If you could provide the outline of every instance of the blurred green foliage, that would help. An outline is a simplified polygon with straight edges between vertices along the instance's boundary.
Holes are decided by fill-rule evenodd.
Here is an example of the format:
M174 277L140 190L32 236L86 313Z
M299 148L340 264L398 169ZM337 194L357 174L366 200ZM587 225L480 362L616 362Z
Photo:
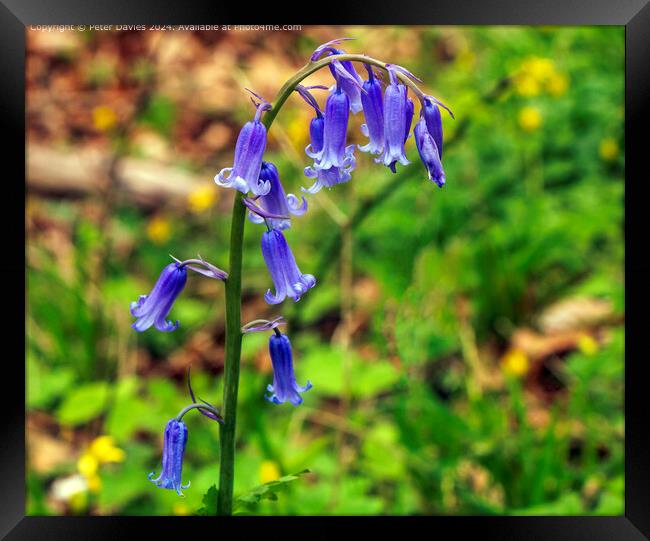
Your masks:
M245 335L240 392L235 490L244 514L623 514L623 241L623 29L614 27L418 29L415 52L387 60L407 66L456 112L456 122L444 116L446 186L441 191L427 181L411 142L407 150L412 163L394 175L361 156L351 182L311 198L309 212L286 235L302 270L314 274L320 282L298 304L269 309L257 300L270 284L259 249L260 227L246 225L244 303L259 317L282 314L288 317L298 380L315 384L299 408L272 405L262 398L271 377L266 335ZM176 333L133 332L127 304L148 291L171 253L184 258L199 253L219 266L227 262L229 215L215 208L199 214L169 207L158 211L171 226L168 235L151 234L152 217L121 198L105 228L97 225L85 202L31 198L29 214L47 214L68 240L68 250L59 250L37 229L28 234L27 411L36 424L29 427L28 446L36 455L49 452L35 430L67 443L67 457L53 466L29 467L29 513L186 514L209 511L218 474L218 427L199 415L187 415L189 435L183 478L192 482L183 499L148 482L146 473L159 470L163 427L189 400L183 376L201 336L215 346L193 365L192 384L197 395L220 405L224 291L193 278L171 312L183 324ZM530 353L521 372L508 372L502 360L519 328L539 329L539 316L553 303L578 296L610 302L613 320L586 329L598 339L537 358ZM127 459L98 467L99 484L82 497L70 497L63 506L52 503L53 482L77 473L77 460L99 434L110 434ZM172 99L161 94L154 96L136 121L168 137L183 114ZM277 163L288 191L298 193L307 157L272 148L269 157ZM349 217L365 204L367 214L352 227L353 261L340 260L341 231L330 208ZM343 340L342 302L351 299L353 328ZM292 134L291 103L272 130ZM350 50L366 52L364 28L357 28ZM101 86L107 69L99 62L89 71L93 84ZM297 42L305 58L318 40L307 34ZM352 291L341 279L341 265L352 265ZM98 266L95 259L110 238L114 249ZM231 116L247 119L251 108L242 104ZM390 39L405 39L409 29L396 29ZM310 470L298 479L287 474Z

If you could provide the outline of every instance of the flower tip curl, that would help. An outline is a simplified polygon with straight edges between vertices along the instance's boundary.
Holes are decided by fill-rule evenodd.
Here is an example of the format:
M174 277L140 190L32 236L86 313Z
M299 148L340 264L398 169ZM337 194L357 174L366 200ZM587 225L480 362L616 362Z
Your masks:
M309 61L313 62L317 60L321 57L324 52L328 51L332 54L342 54L340 53L335 53L332 46L340 43L346 41L354 40L355 38L344 37L342 38L337 38L327 42L317 47L312 54Z

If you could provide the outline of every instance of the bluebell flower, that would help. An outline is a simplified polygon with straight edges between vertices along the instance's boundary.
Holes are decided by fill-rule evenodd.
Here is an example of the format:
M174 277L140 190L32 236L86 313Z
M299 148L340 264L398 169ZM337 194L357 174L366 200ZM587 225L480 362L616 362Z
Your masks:
M409 138L409 134L414 114L414 105L413 101L409 98L407 98L405 116L405 128L404 143Z
M349 181L351 178L351 172L355 169L356 161L354 155L354 145L348 145L344 150L344 157L342 162L342 166L332 166L326 169L318 167L318 162L315 158L322 152L324 145L325 118L317 109L317 116L313 118L310 124L310 143L305 149L306 154L315 159L314 165L305 168L304 173L307 177L315 179L315 183L309 188L302 188L303 192L314 194L324 187L330 188L335 185Z
M433 136L428 130L427 123L423 113L420 120L416 125L414 131L415 142L422 161L427 171L428 178L441 187L445 184L445 174L440 160L437 146Z
M340 42L354 40L354 38L349 38L337 38L321 45L315 49L310 58L310 61L313 62L317 60L326 52L332 52L337 50L331 46ZM341 54L339 53L333 53L336 54Z
M355 114L359 112L363 109L360 88L362 83L362 79L356 71L351 61L342 61L340 64L350 77L344 77L340 82L341 87L349 99L349 109ZM322 45L317 48L312 55L311 61L317 60L326 53L332 55L345 54L344 50L333 47L334 44L351 39L352 38L338 38ZM337 77L335 64L330 64L329 68L333 75Z
M310 381L303 387L297 384L294 372L292 356L292 350L290 341L287 336L275 329L275 334L271 335L269 342L269 349L274 373L273 384L266 387L270 395L265 395L266 399L276 404L281 404L288 401L295 406L299 405L304 401L300 394L307 391L313 387Z
M168 422L165 428L162 461L162 469L160 475L153 480L154 472L148 473L148 479L154 483L160 488L172 489L182 496L181 489L187 489L190 485L189 481L186 485L182 485L182 469L184 453L188 437L188 433L186 425L181 421L174 418Z
M337 85L327 99L323 126L323 145L321 151L315 151L312 141L312 147L313 157L316 161L314 167L318 169L328 169L333 166L338 167L344 167L344 162L346 158L346 149L347 131L349 115L349 100L347 96L341 89L340 85Z
M317 283L312 274L302 274L299 268L282 232L273 229L262 234L262 253L275 287L275 294L272 294L270 289L265 293L265 301L270 304L278 304L288 297L296 301Z
M384 155L379 159L395 173L396 172L395 165L398 162L405 166L410 163L405 155L404 146L405 140L408 135L408 129L406 125L409 112L409 108L407 96L407 89L405 85L399 83L395 71L392 67L387 67L390 77L390 83L386 88L384 98Z
M356 160L354 156L354 145L349 145L345 151L345 157L342 167L333 166L325 170L309 166L304 169L305 176L315 179L314 184L308 188L301 188L304 192L312 194L318 193L324 187L330 188L338 184L345 183L351 179L351 173L354 169L356 164Z
M271 185L268 193L259 197L256 201L262 209L272 214L279 215L288 216L290 211L294 215L299 216L305 213L307 209L307 202L304 196L301 201L293 194L286 195L280 180L278 171L276 167L273 163L263 161L259 177L261 182L267 182ZM267 221L271 228L280 230L287 229L291 226L291 220L288 218L284 219L268 218ZM249 214L249 219L255 223L263 223L265 218L252 211Z
M383 109L382 88L380 82L375 78L373 70L371 66L365 65L369 75L368 80L363 83L363 88L366 92L361 94L361 99L366 123L361 126L361 130L364 135L369 138L368 144L364 146L359 146L359 150L363 152L368 152L372 154L382 154L384 147L384 126Z
M305 149L305 153L310 157L315 159L322 151L324 144L324 134L325 120L323 115L317 112L317 116L310 121L309 134L310 132L310 144Z
M341 81L341 87L348 97L350 110L354 115L363 109L361 98L362 94L359 88L362 84L362 79L356 71L351 61L344 61L340 63L343 67L351 76L356 82L356 84L348 78L343 78ZM342 49L340 54L344 53Z
M265 127L260 120L262 112L269 109L271 105L261 98L262 102L258 104L254 119L246 123L240 132L236 143L233 167L222 169L214 178L217 185L238 190L245 194L251 191L255 195L265 195L271 187L268 183L259 181L260 170L267 140L267 133Z
M174 323L166 320L174 302L183 289L187 279L187 268L210 278L224 280L228 277L227 273L205 261L201 259L191 259L184 261L180 261L174 258L175 262L168 265L163 269L154 287L149 295L141 295L138 300L130 303L130 313L138 319L132 326L137 332L143 332L153 325L161 332L170 332L176 330L179 326L179 320Z
M165 267L154 287L149 295L141 295L137 301L131 303L130 308L131 314L139 319L131 325L137 332L143 332L153 325L161 332L170 332L176 330L180 323L168 321L166 319L175 300L184 288L187 278L187 267L174 262Z
M443 143L443 136L441 116L438 106L434 103L430 97L426 96L422 101L422 114L425 119L428 131L434 139L438 150L439 158L442 159Z

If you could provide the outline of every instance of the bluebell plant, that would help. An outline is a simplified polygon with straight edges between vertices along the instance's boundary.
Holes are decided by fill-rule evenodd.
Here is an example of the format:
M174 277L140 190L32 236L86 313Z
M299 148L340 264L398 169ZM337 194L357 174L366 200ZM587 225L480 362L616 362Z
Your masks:
M189 411L194 409L220 425L220 464L217 512L224 515L232 514L237 401L242 335L252 332L270 332L269 353L273 370L273 383L267 386L266 400L276 405L288 403L296 407L303 402L303 394L312 387L310 380L302 387L295 381L293 352L289 337L277 328L286 321L280 316L270 320L257 319L241 327L241 292L243 232L247 214L250 221L266 228L261 234L261 251L274 288L266 291L264 298L269 305L279 305L288 298L296 303L316 285L316 277L301 271L285 237L295 218L307 213L307 199L287 192L277 166L265 157L268 132L277 114L294 91L314 110L314 116L307 127L310 141L304 152L313 162L304 168L304 176L314 181L310 187L301 187L302 192L309 195L351 180L356 165L355 150L369 154L395 173L397 163L407 167L406 145L411 134L428 179L441 188L447 181L442 163L443 135L440 107L453 116L451 110L437 98L423 92L417 84L423 82L403 67L359 54L348 54L338 46L351 38L340 38L318 46L307 63L285 83L272 104L248 88L255 110L253 118L243 126L237 138L232 166L221 169L213 178L218 186L234 190L228 273L200 258L173 262L164 267L150 294L141 296L130 306L135 331L143 332L153 326L160 332L177 331L180 322L167 320L174 303L185 287L188 269L205 277L224 281L226 295L225 310L226 327L223 407L221 411L201 398L198 402L187 378L191 401L165 428L161 473L149 479L159 487L174 490L179 494L190 485L182 485L182 465L189 432L181 419ZM350 115L363 112L362 133L368 140L365 145L346 144ZM325 66L333 76L333 86L304 86L300 83ZM314 95L315 90L328 90L323 109ZM365 68L368 78L364 81L354 67L355 62ZM413 97L419 102L419 119L411 130L416 107Z

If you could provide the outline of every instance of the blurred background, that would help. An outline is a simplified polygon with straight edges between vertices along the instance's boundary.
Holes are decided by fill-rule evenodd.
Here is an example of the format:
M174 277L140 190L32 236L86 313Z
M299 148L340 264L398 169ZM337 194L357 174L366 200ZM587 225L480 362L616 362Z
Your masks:
M352 181L309 197L310 212L294 221L286 235L302 271L314 274L319 282L298 304L266 305L262 295L272 284L260 252L261 225L246 224L242 321L279 315L287 317L298 382L315 384L300 407L270 405L262 396L273 378L265 332L244 336L239 409L235 494L307 468L311 471L278 490L277 499L241 507L240 512L266 514L623 514L623 357L624 31L622 27L307 27L291 32L28 32L27 69L27 482L29 514L193 515L218 477L218 426L198 414L185 417L190 432L182 478L192 481L184 499L147 481L147 472L159 472L164 425L189 401L186 373L191 365L196 394L220 407L224 351L223 284L192 275L169 316L182 322L176 333L134 332L128 303L149 292L170 254L182 259L201 256L226 269L232 191L215 187L215 172L231 164L238 130L254 113L244 86L271 100L284 81L306 61L316 46L335 37L354 37L344 49L406 66L424 81L423 88L453 108L456 121L444 114L446 186L441 190L427 180L411 138L406 147L411 164L394 174L359 152ZM266 157L277 164L288 193L312 184L301 172L311 162L304 153L312 110L294 95L272 126ZM360 113L351 118L349 141L363 144ZM307 83L332 84L325 69Z

